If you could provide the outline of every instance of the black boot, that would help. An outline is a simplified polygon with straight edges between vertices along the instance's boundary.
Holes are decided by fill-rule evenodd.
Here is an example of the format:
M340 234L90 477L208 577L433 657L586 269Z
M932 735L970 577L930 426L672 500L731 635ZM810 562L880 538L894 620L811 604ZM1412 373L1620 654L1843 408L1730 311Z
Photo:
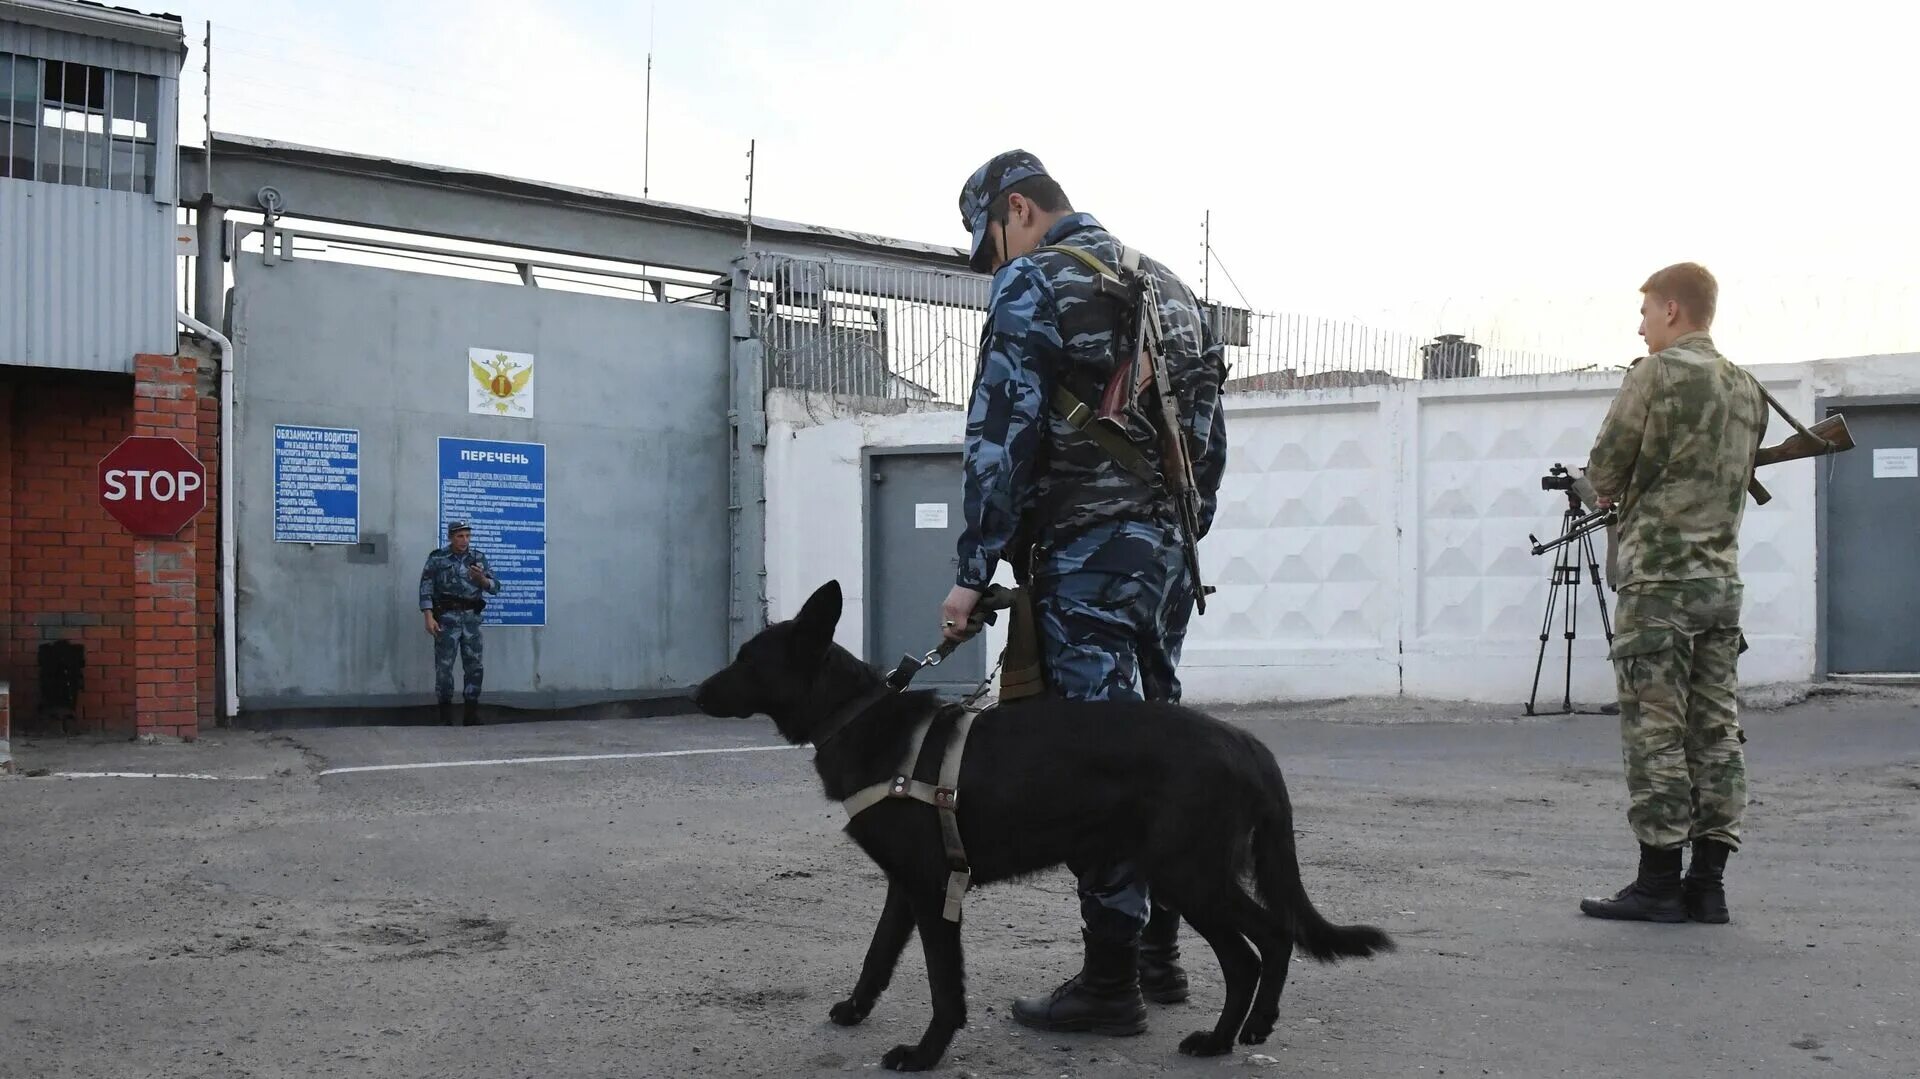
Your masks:
M1177 939L1180 923L1179 914L1154 903L1149 923L1143 931L1139 953L1138 971L1141 993L1146 1000L1162 1004L1181 1003L1189 998L1189 986L1187 974L1178 963L1179 953Z
M447 701L440 701L437 705L437 720L440 725L453 725L454 721L451 703Z
M462 726L476 726L480 724L477 701L469 699L463 701Z
M1696 839L1693 843L1693 855L1683 884L1684 902L1687 915L1692 921L1713 924L1726 924L1730 919L1723 886L1724 867L1733 848L1721 842L1709 839Z
M1642 844L1638 876L1635 881L1611 898L1586 898L1581 901L1580 908L1584 913L1597 918L1675 923L1687 921L1680 878L1682 853L1680 848L1661 850Z
M1141 994L1136 967L1138 946L1099 940L1083 929L1085 958L1082 970L1048 995L1016 1000L1011 1011L1015 1020L1025 1026L1046 1031L1063 1032L1090 1031L1101 1035L1122 1036L1141 1034L1146 1030L1146 1007Z

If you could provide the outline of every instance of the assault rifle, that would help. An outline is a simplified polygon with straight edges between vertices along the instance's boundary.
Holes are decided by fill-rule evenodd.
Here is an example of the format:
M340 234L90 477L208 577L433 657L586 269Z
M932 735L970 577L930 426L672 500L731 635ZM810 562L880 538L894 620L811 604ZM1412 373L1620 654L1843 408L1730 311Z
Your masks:
M1200 495L1179 414L1178 401L1160 353L1164 338L1160 315L1158 287L1149 275L1132 266L1137 317L1134 341L1139 343L1133 364L1147 366L1159 414L1163 475L1175 503L1182 534L1183 555L1194 593L1197 612L1204 615L1207 595L1214 590L1203 584L1196 550L1200 535Z
M1852 449L1855 445L1842 414L1836 412L1807 429L1794 417L1755 379L1755 383L1765 399L1795 430L1795 434L1780 443L1770 447L1761 447L1756 451L1754 461L1755 469L1772 464L1832 454ZM1755 476L1751 479L1747 489L1757 504L1764 505L1773 497Z
M1141 266L1138 252L1123 247L1119 272L1083 249L1056 244L1040 250L1061 252L1077 259L1097 274L1099 290L1129 303L1134 314L1130 360L1112 374L1095 407L1087 406L1058 386L1054 392L1054 409L1069 425L1093 438L1126 468L1144 481L1165 483L1175 502L1186 568L1192 583L1197 612L1205 614L1207 597L1216 589L1203 583L1196 551L1200 536L1200 495L1179 417L1178 401L1161 355L1163 338L1157 285ZM1161 445L1161 462L1158 476L1130 442L1127 410L1150 386L1154 392L1155 402Z

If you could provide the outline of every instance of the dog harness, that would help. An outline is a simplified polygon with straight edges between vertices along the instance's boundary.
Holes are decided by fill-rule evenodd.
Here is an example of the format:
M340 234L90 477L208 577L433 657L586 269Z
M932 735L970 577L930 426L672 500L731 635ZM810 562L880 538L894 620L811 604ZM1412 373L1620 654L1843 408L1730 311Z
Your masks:
M960 922L963 896L969 888L972 874L957 825L957 788L965 745L977 710L969 707L951 706L941 709L918 724L912 733L905 759L893 777L860 790L842 802L850 820L871 807L889 799L911 799L931 805L937 809L949 872L943 915L946 921ZM933 724L943 717L956 714L934 785L913 778L925 740Z

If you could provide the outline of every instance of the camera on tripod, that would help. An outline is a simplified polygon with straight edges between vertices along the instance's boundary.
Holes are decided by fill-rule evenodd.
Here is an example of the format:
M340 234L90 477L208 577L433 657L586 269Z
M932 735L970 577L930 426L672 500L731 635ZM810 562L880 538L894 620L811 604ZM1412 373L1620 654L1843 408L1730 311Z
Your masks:
M1617 514L1611 506L1587 508L1600 502L1597 494L1583 476L1575 477L1564 465L1555 462L1541 479L1542 490L1565 492L1566 502L1558 538L1544 542L1529 534L1532 555L1538 556L1551 551L1557 552L1551 572L1546 610L1539 635L1540 646L1532 689L1526 707L1527 715L1539 715L1536 704L1546 648L1558 611L1567 648L1562 710L1555 714L1572 714L1571 677L1574 644L1577 634L1578 593L1584 580L1592 583L1604 635L1610 646L1613 633L1593 534L1616 522Z

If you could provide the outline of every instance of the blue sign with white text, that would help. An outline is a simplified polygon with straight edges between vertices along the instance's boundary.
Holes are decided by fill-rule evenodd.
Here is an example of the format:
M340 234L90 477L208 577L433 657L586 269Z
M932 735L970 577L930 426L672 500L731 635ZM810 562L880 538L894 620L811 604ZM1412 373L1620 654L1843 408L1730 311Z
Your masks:
M502 586L500 593L486 597L485 625L544 626L546 622L546 448L543 444L443 437L439 438L439 546L444 544L447 522L461 519L471 524L471 545L482 552Z
M355 544L359 542L360 476L360 434L358 430L275 424L274 429L274 541L325 544Z

